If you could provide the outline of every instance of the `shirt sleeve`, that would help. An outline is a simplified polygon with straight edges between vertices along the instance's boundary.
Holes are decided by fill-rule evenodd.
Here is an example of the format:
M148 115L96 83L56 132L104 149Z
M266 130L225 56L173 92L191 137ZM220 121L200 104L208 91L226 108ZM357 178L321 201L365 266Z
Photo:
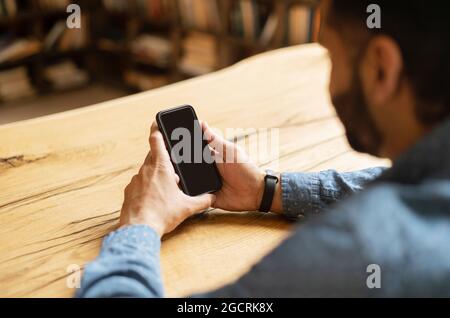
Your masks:
M290 218L298 218L319 212L331 204L341 200L363 189L365 185L379 177L385 169L381 167L352 172L340 173L333 170L329 170L315 173L284 173L281 175L282 199L284 214Z
M379 250L376 240L382 241L381 246L389 246L384 244L384 238L378 238L380 222L369 222L379 218L390 219L385 216L393 211L386 209L385 213L366 205L364 200L358 200L341 204L326 213L320 213L299 224L291 236L259 262L253 266L251 270L235 282L211 292L194 295L194 297L209 298L234 298L325 297L378 297L381 290L368 288L367 281L368 276L367 269L368 264L380 264L387 273L390 266L384 264L383 254ZM374 196L373 201L380 201L380 196ZM392 236L387 236L386 240L392 240Z
M164 295L160 266L160 239L156 232L151 228L145 225L135 225L120 229L109 234L104 240L99 256L92 262L85 267L80 289L76 292L76 297L83 298L130 297L140 298L157 297L163 297Z

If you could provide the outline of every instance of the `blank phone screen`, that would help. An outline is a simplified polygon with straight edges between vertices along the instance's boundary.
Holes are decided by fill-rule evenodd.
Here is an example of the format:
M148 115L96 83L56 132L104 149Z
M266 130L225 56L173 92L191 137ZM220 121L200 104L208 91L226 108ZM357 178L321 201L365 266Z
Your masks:
M179 176L182 184L183 191L190 196L196 196L201 194L214 192L220 190L221 186L221 179L206 142L203 137L202 129L197 119L193 108L189 106L184 106L179 108L162 112L159 115L159 126L165 138L172 161Z

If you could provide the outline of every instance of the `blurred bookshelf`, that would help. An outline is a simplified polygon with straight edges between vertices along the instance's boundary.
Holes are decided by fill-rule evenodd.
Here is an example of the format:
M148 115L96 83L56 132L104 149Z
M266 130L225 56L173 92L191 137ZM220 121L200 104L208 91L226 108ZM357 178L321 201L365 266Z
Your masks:
M320 17L314 0L80 0L76 1L62 0L0 0L0 102L81 87L96 81L127 88L132 92L147 90L224 68L252 55L287 46L317 41L320 24ZM67 18L66 7L72 3L80 5L82 14L82 29L67 29L65 23Z

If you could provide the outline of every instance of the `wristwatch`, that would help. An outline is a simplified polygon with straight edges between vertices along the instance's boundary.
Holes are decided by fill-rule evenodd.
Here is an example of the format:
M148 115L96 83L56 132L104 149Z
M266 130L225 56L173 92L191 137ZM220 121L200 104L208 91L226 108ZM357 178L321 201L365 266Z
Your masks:
M263 195L260 206L259 211L262 212L269 212L271 208L276 188L277 183L279 182L279 178L275 175L273 171L267 169L266 174L264 181L265 185Z

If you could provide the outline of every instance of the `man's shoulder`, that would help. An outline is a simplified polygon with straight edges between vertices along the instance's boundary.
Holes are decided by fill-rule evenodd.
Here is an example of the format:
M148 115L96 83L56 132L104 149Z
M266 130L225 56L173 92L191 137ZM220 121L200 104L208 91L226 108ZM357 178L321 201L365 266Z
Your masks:
M450 180L431 179L417 184L409 184L389 182L375 182L363 191L338 204L335 208L348 210L357 213L361 210L365 211L364 216L373 213L378 216L381 214L387 214L393 217L405 214L413 214L418 217L423 217L428 218L441 216L446 218L450 216L447 212L450 210ZM442 211L442 216L437 213Z
M407 184L383 182L375 182L365 190L331 207L329 212L334 215L331 219L352 225L362 235L370 235L374 232L383 233L384 237L397 236L400 230L404 236L407 232L416 238L418 229L428 229L437 223L450 225L450 184L450 180L431 180L418 184ZM448 234L450 239L450 227Z

